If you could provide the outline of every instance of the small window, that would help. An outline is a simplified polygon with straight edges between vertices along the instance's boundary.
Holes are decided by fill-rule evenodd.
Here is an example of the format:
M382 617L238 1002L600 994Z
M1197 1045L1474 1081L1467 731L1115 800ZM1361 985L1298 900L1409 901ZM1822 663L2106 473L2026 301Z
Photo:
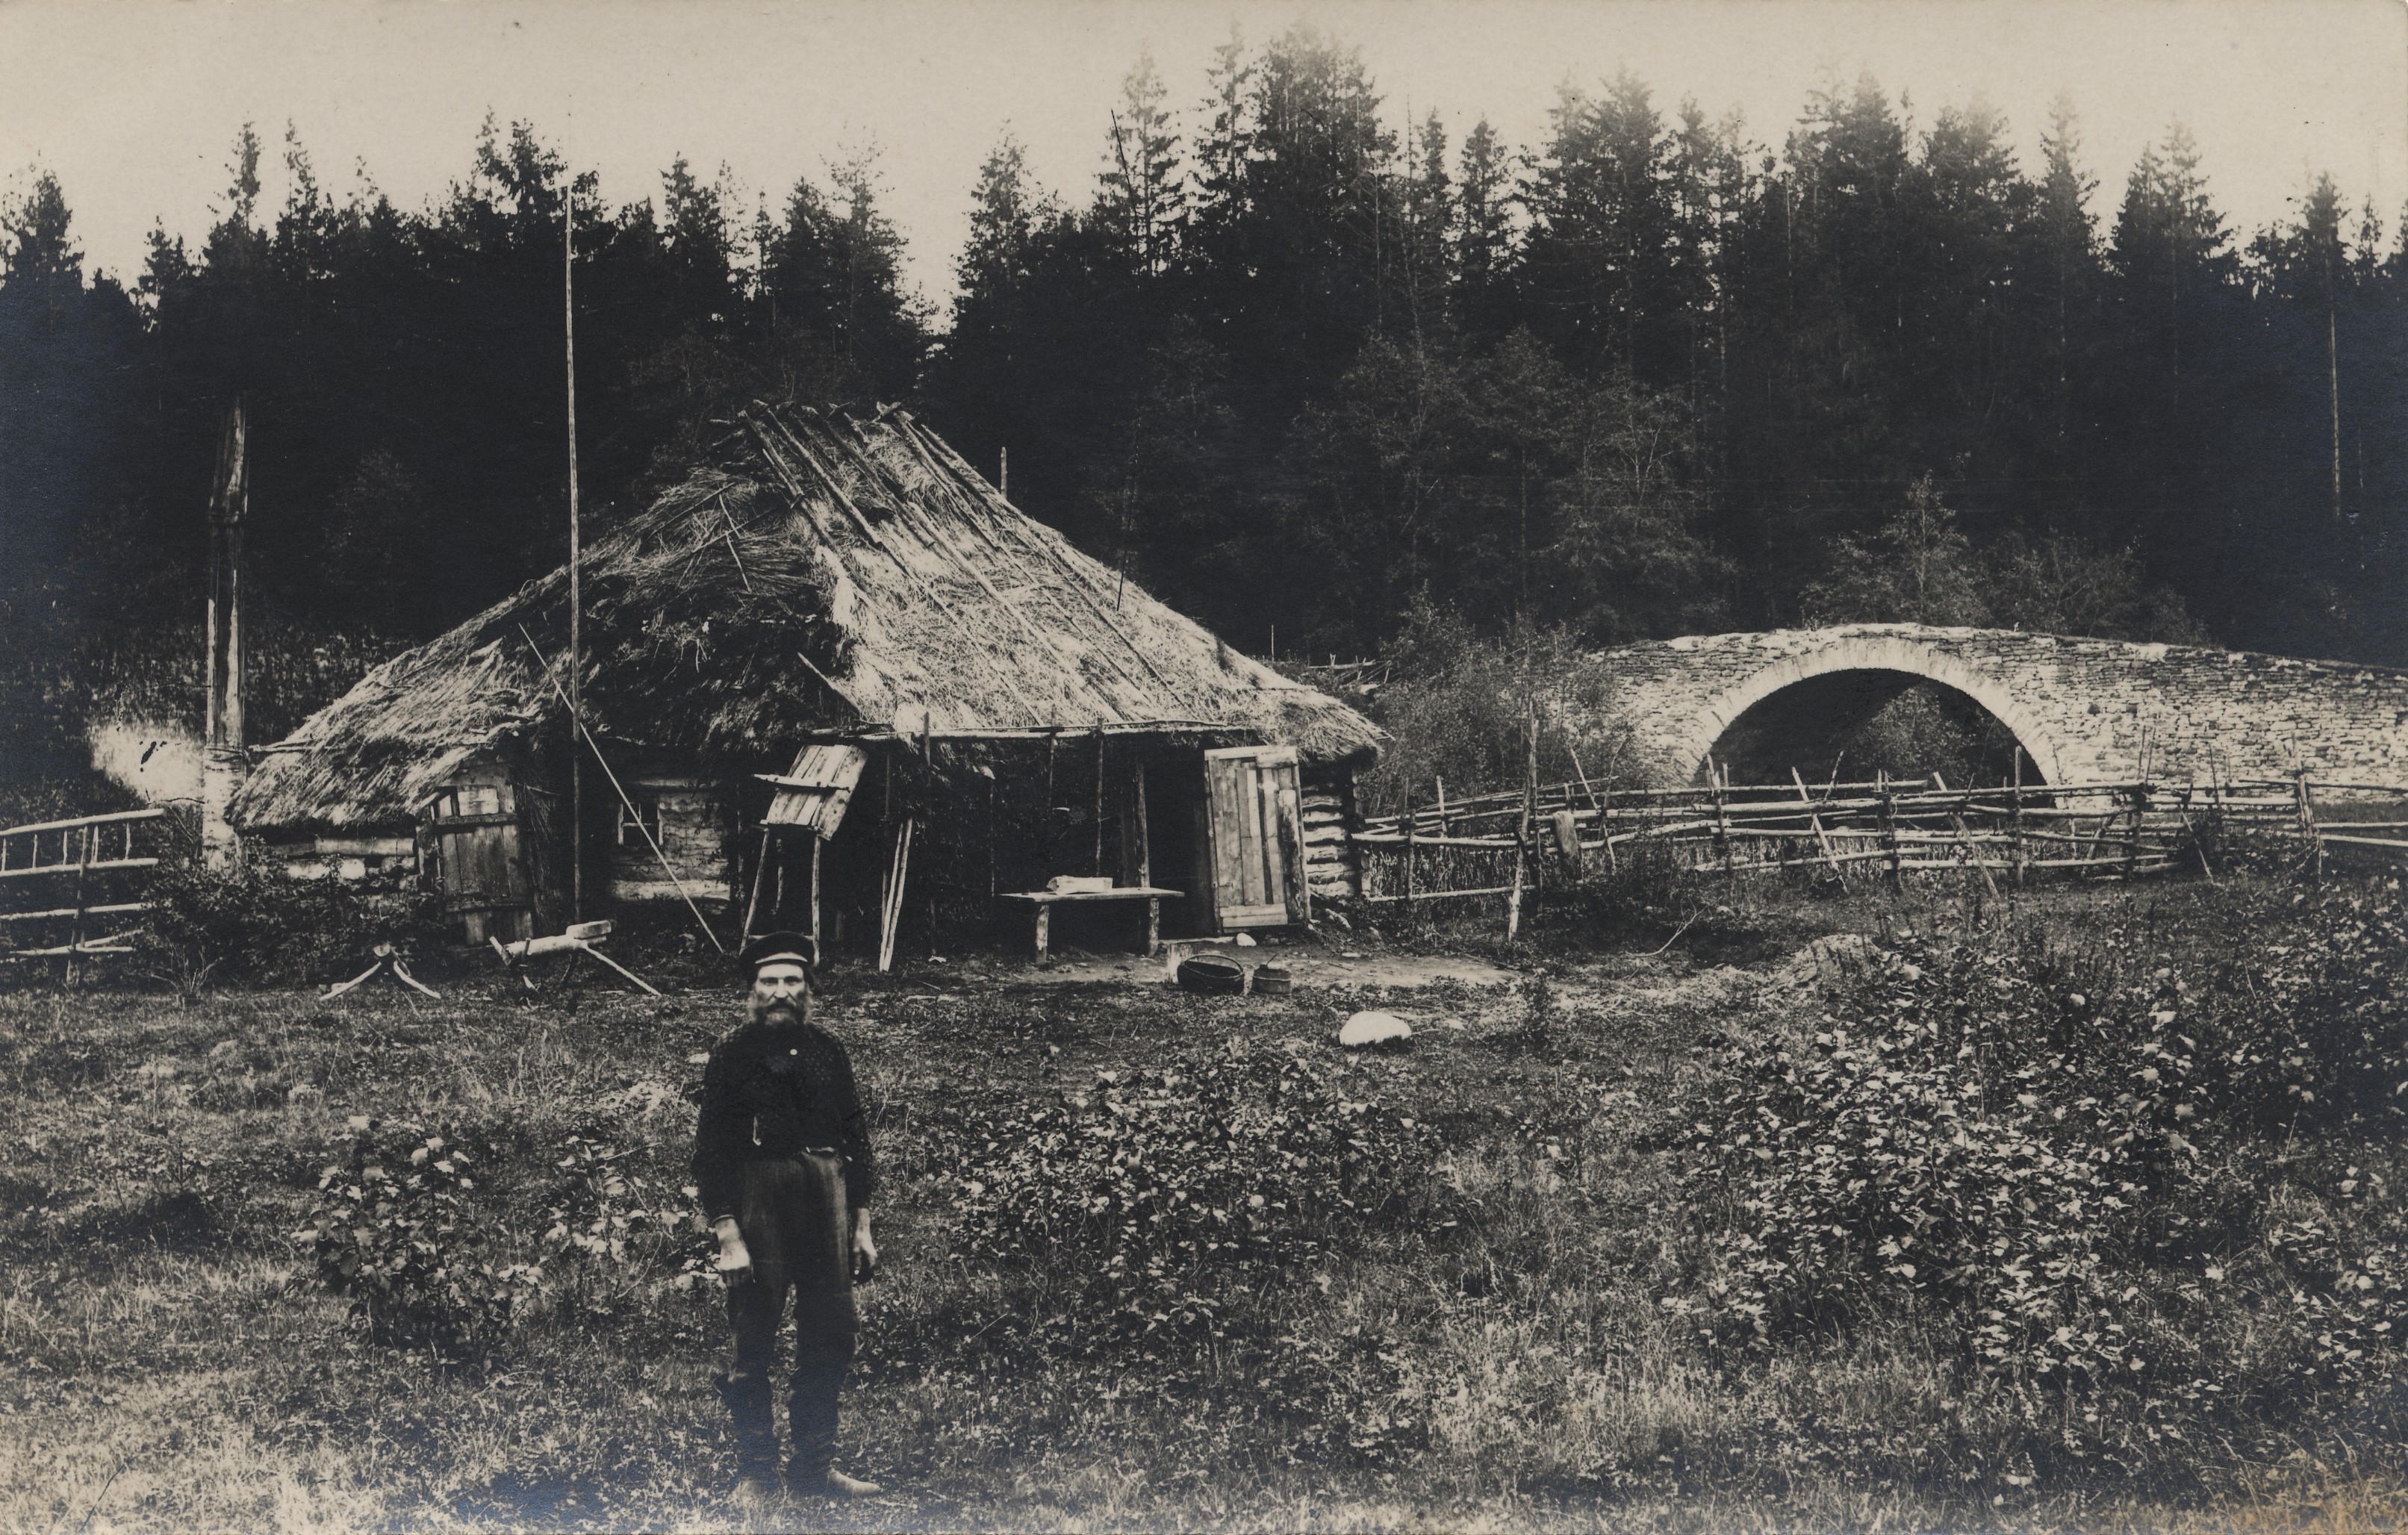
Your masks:
M435 805L435 816L438 821L494 816L508 813L510 807L504 785L485 784L481 785L459 785L444 791L438 796Z
M657 797L638 791L633 811L624 800L620 803L617 813L617 843L624 847L645 848L651 843L660 842L663 837L663 824L661 807Z

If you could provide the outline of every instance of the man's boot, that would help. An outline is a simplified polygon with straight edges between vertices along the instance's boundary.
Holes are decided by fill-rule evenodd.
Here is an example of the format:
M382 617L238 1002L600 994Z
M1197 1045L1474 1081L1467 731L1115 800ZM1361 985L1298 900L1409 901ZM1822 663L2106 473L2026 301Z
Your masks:
M721 1378L720 1392L733 1421L736 1442L737 1479L734 1491L740 1498L763 1499L774 1494L779 1485L779 1446L775 1429L772 1389L767 1375L757 1371L736 1370Z

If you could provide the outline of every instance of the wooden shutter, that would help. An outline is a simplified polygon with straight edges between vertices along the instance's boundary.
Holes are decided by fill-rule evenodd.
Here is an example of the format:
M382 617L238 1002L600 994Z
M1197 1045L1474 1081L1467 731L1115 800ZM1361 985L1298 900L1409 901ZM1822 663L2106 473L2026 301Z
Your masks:
M866 752L857 746L819 743L803 748L788 775L755 775L777 788L764 824L767 826L814 834L824 840L835 837L868 757Z
M1205 753L1207 836L1213 911L1219 931L1304 925L1311 921L1303 858L1298 758L1294 747L1249 747L1210 751Z

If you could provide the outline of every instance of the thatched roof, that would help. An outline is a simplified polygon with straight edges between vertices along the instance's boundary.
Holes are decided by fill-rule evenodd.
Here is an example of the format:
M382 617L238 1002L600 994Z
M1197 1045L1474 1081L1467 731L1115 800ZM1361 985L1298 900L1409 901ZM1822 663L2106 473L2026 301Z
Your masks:
M869 419L755 404L695 471L581 557L586 718L598 734L758 767L816 732L953 739L1096 730L1230 736L1296 745L1316 761L1369 757L1380 738L1369 721L1332 698L1240 654L1011 506L931 432L898 409ZM566 566L442 637L390 660L265 754L231 808L244 827L360 827L408 819L471 757L559 726L565 716Z

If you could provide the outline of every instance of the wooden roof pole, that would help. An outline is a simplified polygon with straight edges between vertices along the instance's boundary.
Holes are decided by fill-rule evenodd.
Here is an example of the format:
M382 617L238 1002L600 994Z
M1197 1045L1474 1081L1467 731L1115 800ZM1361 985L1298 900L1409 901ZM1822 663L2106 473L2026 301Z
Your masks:
M771 420L798 450L870 540L936 606L955 623L970 644L971 651L982 660L1036 723L1046 723L1044 716L1012 681L1009 672L996 666L978 642L978 637L966 619L885 539L839 483L830 466L820 462L819 455L783 423L772 416Z
M564 318L566 412L568 538L568 675L566 699L572 719L581 730L581 620L580 540L575 397L573 272L574 244L573 201L574 175L564 187ZM582 818L581 757L571 749L571 784L572 921L582 921L584 826Z
M1028 574L1025 566L989 532L976 513L976 504L961 497L959 487L950 482L954 477L932 457L919 439L908 417L901 425L905 439L933 473L949 483L947 487L957 498L962 498L971 514L964 519L992 549L1008 559L1025 575ZM1017 605L995 588L979 569L974 560L965 559L964 564L983 589L1010 613L1034 638L1036 633ZM1168 692L1171 702L1183 707L1194 706L1155 671L1140 652L1137 652L1139 659L1158 684ZM1132 686L1143 693L1145 685L1113 656L1108 663ZM1046 592L1058 610L1068 617L1069 610L1054 595L1052 588L1031 577L1031 585ZM939 538L945 537L933 520L914 501L910 507ZM1135 645L1107 621L1106 625L1135 651ZM1051 641L1057 653L1062 653L1059 640ZM1100 657L1108 655L1108 651L1100 649L1095 653ZM1076 671L1076 658L1067 657ZM960 548L947 538L948 547Z
M834 496L861 526L867 540L917 585L927 598L959 626L971 642L971 651L1034 722L1045 719L1012 681L1009 672L999 668L979 645L967 622L884 541L834 478L831 472L785 424L772 417L771 422L806 459ZM791 497L840 563L848 557L846 550L810 510L808 492L785 461L773 438L748 411L745 420L762 447L764 455L784 482Z
M1174 697L1182 701L1179 690L1159 673L1136 641L1111 619L1058 550L1019 532L1022 541L1035 544L1063 570L1068 581L1109 632L1121 638L1150 674ZM976 489L979 498L995 494L993 489L975 474L941 438L933 438L943 459L953 466L957 477ZM920 439L918 423L906 412L897 412L907 432L911 434L916 445ZM1014 509L1015 517L1026 518Z

